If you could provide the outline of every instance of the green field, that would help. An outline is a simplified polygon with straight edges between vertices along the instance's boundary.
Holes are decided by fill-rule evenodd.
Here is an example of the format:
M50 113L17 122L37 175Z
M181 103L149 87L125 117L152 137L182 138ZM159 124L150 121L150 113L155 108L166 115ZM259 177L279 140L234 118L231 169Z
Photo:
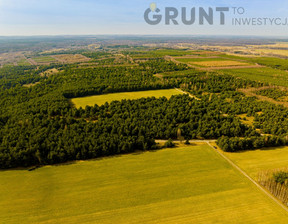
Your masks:
M225 61L228 59L218 57L208 58L195 58L189 57L191 58L175 58L175 60L186 63L200 62L213 61Z
M258 68L238 69L230 69L222 70L221 72L225 74L237 76L241 77L255 81L258 81L275 85L284 86L288 87L288 72L283 70L275 69L267 67L262 67L264 68Z
M225 153L225 155L229 158L236 164L248 173L251 177L256 178L259 172L267 170L282 168L287 168L288 166L288 147L281 147L277 148L269 148L265 150L248 151L240 153Z
M146 91L128 92L124 92L108 94L91 96L86 97L82 97L71 99L71 102L78 108L83 107L81 108L85 108L88 104L88 106L94 106L95 104L102 105L106 103L107 102L109 103L113 101L120 101L124 99L138 99L144 97L144 98L149 97L155 97L157 98L165 96L165 97L169 98L173 95L178 95L182 93L175 89L165 89L163 90L156 90Z
M56 59L53 58L49 56L43 56L39 57L32 58L35 62L39 63L43 63L56 62Z
M49 166L32 171L21 170L1 171L0 176L1 183L0 188L0 223L14 224L75 223L163 223L167 224L182 223L243 223L247 224L254 223L272 223L283 224L288 222L288 214L232 167L212 149L206 145L177 148L139 154L134 154L76 163L67 165Z
M192 51L186 50L165 49L156 50L155 48L155 50L143 51L127 51L126 53L130 55L133 59L153 58L160 58L168 55L171 56L181 56L188 55L192 54Z

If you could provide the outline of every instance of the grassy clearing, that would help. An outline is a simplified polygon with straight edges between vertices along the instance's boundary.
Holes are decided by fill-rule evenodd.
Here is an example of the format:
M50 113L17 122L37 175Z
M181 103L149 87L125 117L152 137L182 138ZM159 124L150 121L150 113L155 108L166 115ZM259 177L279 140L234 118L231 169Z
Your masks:
M57 61L53 58L49 56L42 56L40 57L31 58L36 62L39 63L48 63L55 62Z
M223 158L205 144L196 146L168 149L136 155L127 155L92 161L80 162L68 165L44 167L31 172L23 170L6 171L0 173L1 184L0 207L0 221L6 224L15 223L31 224L62 223L150 223L243 223L247 224L254 223L271 223L283 224L288 222L288 217L286 213L238 172L231 167Z
M253 126L254 118L253 116L249 117L248 118L247 114L240 114L242 115L238 115L238 116L241 120L242 123L250 126Z
M71 102L78 108L83 107L81 108L85 108L88 104L90 106L94 106L95 104L102 105L106 103L107 102L109 103L113 101L120 101L124 99L135 99L151 97L155 97L157 98L165 96L166 98L170 98L173 95L178 95L182 93L175 89L165 89L163 90L156 90L146 91L128 92L124 92L108 94L83 97L75 98L71 99Z
M257 68L237 69L232 69L222 70L223 73L227 74L241 77L249 79L254 81L258 81L271 84L274 85L284 86L288 87L288 72L281 70L265 67L261 67L263 68Z

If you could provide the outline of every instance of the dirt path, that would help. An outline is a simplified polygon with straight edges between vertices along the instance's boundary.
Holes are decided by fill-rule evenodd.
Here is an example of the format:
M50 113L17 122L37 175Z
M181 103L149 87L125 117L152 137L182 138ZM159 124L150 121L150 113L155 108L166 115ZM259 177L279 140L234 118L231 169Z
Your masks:
M28 62L32 65L37 65L37 62L30 58L28 59L26 58Z
M212 145L210 144L216 142L216 140L191 140L188 142L193 143L205 143L211 148L219 155L224 159L233 167L237 170L244 176L249 180L261 191L271 199L282 208L287 212L288 212L288 208L284 205L267 190L259 184L253 179L244 171L237 165L227 157L215 147ZM155 142L160 143L164 143L168 141L166 140L155 140ZM174 143L181 143L181 141L177 140L174 141Z
M190 98L193 98L197 100L202 100L196 97L197 96L192 95L189 93L177 88L174 89L184 94L188 94Z
M223 154L217 149L216 149L211 145L209 141L207 141L207 144L217 153L223 158L231 165L243 175L251 181L256 187L270 198L277 204L281 207L287 212L288 212L288 208L284 205L277 199L267 190L260 185L245 172L238 166L227 157Z

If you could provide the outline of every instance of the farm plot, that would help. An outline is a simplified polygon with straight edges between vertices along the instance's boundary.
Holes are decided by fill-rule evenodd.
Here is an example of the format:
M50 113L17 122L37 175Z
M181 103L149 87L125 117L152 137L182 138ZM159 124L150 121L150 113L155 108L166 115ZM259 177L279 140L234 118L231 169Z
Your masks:
M145 97L157 97L155 98L164 97L169 98L173 95L177 95L182 94L181 92L175 89L165 89L163 90L156 90L146 91L128 92L124 92L108 94L99 95L83 97L75 98L71 99L71 102L78 108L82 107L83 109L87 106L94 106L95 104L102 105L106 103L107 102L109 103L113 101L120 101L124 99L137 99Z
M0 198L0 221L6 224L20 223L24 224L73 223L99 223L103 224L114 223L145 223L149 224L162 223L168 224L181 223L237 223L286 224L288 220L288 215L282 208L260 191L246 178L236 170L218 154L205 144L195 146L167 149L154 152L147 152L140 154L125 155L120 157L114 157L59 166L48 166L29 172L25 170L13 170L0 172L1 183L0 188L1 193Z
M62 63L77 63L90 61L91 59L86 57L86 56L79 54L60 54L58 55L54 55L53 57L58 61Z
M214 61L210 61L194 62L189 62L192 64L197 65L203 67L225 67L229 66L233 67L240 66L246 66L250 65L250 64L243 62L234 61L224 60L212 60Z
M40 56L42 57L38 57L30 58L38 64L48 64L57 62L53 57L47 56Z
M271 85L288 86L288 75L287 71L280 70L267 67L261 67L263 68L258 68L232 69L222 70L223 73L226 74L237 76L249 79L254 81L258 81L271 84Z

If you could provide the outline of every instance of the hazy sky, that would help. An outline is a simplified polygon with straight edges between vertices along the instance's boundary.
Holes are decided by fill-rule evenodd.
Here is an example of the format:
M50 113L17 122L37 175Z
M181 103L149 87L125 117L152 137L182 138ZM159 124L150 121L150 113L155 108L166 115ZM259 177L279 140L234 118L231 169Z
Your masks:
M9 35L59 35L66 34L70 35L79 34L166 34L175 35L180 34L195 35L199 34L218 35L279 35L284 36L288 34L288 18L286 26L267 25L255 26L231 26L232 17L237 17L248 18L252 17L267 18L276 18L280 17L285 23L285 18L288 17L288 0L283 0L213 0L154 0L150 1L144 0L43 0L0 0L0 36ZM202 6L206 8L211 7L214 9L221 6L234 7L243 7L247 12L241 16L238 15L234 16L231 9L226 15L226 25L218 25L219 12L215 12L215 25L192 25L188 26L181 23L181 17L178 18L180 25L164 25L163 20L160 25L153 26L146 24L143 17L144 11L149 7L152 2L156 3L163 15L165 7L176 7L180 11L181 7L185 7L189 8ZM195 23L199 23L198 18Z

